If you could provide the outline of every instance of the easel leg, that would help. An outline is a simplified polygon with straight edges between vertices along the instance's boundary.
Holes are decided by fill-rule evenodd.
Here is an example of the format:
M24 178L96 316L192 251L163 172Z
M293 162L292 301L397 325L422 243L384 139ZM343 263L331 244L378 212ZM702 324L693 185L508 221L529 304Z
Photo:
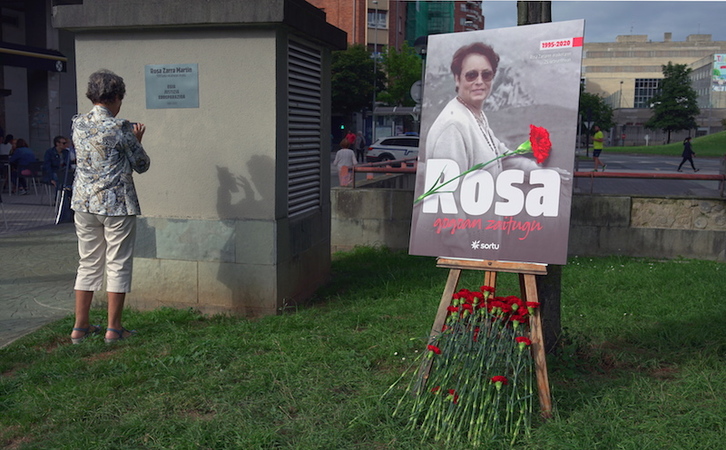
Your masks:
M533 356L535 364L535 368L538 387L540 406L542 416L547 419L552 417L552 407L544 345L542 325L539 307L530 318L530 330ZM535 275L529 274L520 274L520 286L523 297L523 301L537 302L538 300L536 281Z

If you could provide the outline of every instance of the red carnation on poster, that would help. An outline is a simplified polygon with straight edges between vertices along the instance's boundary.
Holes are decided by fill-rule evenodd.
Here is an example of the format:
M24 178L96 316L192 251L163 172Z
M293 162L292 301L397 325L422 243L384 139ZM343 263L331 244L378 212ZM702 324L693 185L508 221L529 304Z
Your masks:
M534 125L530 125L530 140L534 156L538 164L543 163L549 156L552 146L549 136L549 132L543 127L538 127Z

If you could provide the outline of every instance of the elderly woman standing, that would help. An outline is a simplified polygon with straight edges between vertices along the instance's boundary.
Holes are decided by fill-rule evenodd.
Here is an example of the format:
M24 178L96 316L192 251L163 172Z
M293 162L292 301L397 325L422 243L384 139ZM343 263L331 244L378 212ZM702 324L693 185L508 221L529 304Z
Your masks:
M125 93L124 79L108 70L101 70L90 75L86 96L93 104L91 112L73 117L72 137L77 153L77 171L73 186L72 208L75 212L75 223L80 258L75 285L75 322L71 337L73 344L79 343L89 335L101 332L100 326L90 325L89 312L94 292L102 289L104 268L107 274L108 322L105 337L107 343L128 338L135 333L122 327L122 314L126 293L130 291L135 234L136 216L141 213L131 171L142 173L149 169L150 160L140 143L146 129L144 125L117 118Z

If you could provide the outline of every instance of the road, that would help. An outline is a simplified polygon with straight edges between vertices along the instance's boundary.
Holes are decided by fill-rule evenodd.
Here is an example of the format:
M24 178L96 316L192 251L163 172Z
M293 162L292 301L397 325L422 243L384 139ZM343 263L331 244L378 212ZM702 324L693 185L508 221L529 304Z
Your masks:
M718 181L678 180L630 179L600 179L592 180L577 178L575 184L575 192L591 192L595 194L646 195L689 196L703 196L712 197L718 190ZM681 161L682 157L651 155L633 155L613 153L608 153L606 149L601 156L601 161L608 165L605 172L645 173L678 173L677 168ZM700 169L699 174L719 174L721 158L702 158L694 157L695 166ZM592 159L580 159L576 167L576 171L591 171L593 167ZM331 163L331 187L339 187L337 170ZM684 165L682 174L694 173L689 165ZM365 174L357 174L357 181L365 180ZM334 159L333 153L330 161Z

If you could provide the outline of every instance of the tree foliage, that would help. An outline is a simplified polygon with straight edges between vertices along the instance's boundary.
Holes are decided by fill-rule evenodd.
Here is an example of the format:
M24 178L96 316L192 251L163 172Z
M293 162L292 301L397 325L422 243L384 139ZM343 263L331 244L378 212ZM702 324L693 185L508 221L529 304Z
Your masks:
M593 125L598 125L602 130L607 130L615 126L612 108L605 102L603 98L598 95L581 91L579 101L579 115L583 132L588 133L592 130L587 129L585 122L593 121Z
M379 94L378 100L389 106L413 106L415 103L410 95L410 89L413 83L421 79L422 60L411 46L404 42L400 52L393 47L388 47L382 58L382 64L387 75L387 85L385 90Z
M349 114L372 106L373 96L373 84L374 62L364 45L351 45L345 50L333 52L331 68L332 112L342 114ZM376 91L380 92L385 84L385 75L378 64L376 68Z
M664 78L661 80L658 93L652 99L651 108L653 115L645 125L646 128L655 130L660 129L667 133L667 142L670 142L671 132L692 129L697 127L696 118L700 112L697 103L697 92L692 88L689 76L692 70L684 64L674 64L670 62L662 67Z

